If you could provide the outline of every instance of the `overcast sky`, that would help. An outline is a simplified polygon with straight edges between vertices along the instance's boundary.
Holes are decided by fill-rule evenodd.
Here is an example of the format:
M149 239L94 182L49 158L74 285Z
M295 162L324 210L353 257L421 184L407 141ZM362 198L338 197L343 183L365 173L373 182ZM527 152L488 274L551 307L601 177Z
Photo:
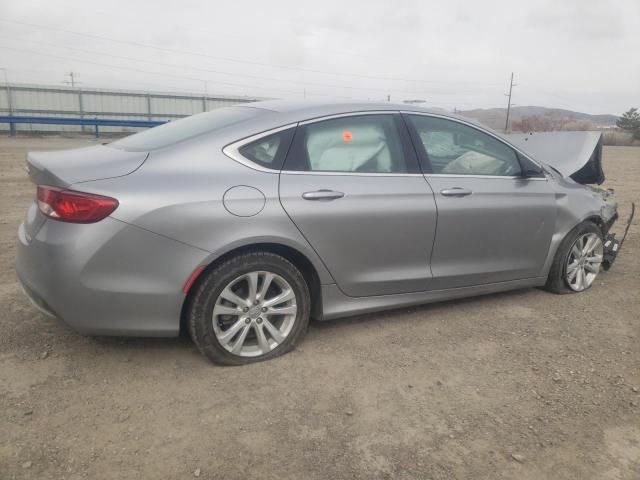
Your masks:
M259 1L235 0L231 2L143 0L0 0L0 64L12 83L62 84L68 71L76 72L81 86L144 90L204 92L216 94L298 98L309 97L383 100L390 94L391 100L422 99L430 106L464 109L505 106L510 73L515 71L514 104L565 108L592 113L621 113L634 105L640 108L640 0L490 0L302 1Z

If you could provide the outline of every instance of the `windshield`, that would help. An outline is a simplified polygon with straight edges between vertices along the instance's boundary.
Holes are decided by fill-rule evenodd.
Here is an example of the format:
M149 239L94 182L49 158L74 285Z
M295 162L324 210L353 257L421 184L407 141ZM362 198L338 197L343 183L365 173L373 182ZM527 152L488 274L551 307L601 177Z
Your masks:
M198 114L164 124L124 138L109 144L110 147L131 151L148 151L166 147L185 140L235 124L265 113L266 111L261 109L248 107L226 107L207 112Z

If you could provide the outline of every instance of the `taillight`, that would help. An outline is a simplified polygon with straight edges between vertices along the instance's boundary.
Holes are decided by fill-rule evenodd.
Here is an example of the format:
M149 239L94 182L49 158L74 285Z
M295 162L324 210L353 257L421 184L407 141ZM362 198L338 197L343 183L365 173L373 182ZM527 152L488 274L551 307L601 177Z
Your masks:
M65 190L53 187L37 185L37 196L38 206L41 212L48 217L60 221L76 223L94 223L103 219L109 215L117 208L119 204L117 200L109 197L70 190Z

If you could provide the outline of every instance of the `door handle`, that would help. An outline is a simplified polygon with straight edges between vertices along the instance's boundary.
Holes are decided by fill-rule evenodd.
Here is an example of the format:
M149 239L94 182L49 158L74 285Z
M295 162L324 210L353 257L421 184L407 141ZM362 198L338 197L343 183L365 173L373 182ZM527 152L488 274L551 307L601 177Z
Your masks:
M443 189L440 193L444 196L449 196L462 197L467 196L472 194L472 190L460 187L450 187L452 188Z
M302 194L302 198L306 200L333 200L341 198L346 195L342 192L322 189L321 190L306 192Z

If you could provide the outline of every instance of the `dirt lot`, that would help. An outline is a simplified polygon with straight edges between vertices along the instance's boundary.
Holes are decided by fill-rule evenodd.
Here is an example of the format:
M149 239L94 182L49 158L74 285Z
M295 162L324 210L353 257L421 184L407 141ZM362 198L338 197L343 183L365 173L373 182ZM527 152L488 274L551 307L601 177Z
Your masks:
M14 274L16 230L34 193L22 166L27 149L54 149L92 143L90 139L33 138L1 139L0 144L0 196L3 212L0 221L0 478L175 479L179 478L258 479L396 478L401 479L639 479L640 475L640 232L637 219L614 271L601 275L591 291L578 295L558 296L532 289L312 325L300 349L273 361L242 368L223 368L210 365L186 339L128 339L83 337L36 312L22 295ZM605 153L606 186L615 188L625 218L632 200L640 203L640 148L608 147Z

